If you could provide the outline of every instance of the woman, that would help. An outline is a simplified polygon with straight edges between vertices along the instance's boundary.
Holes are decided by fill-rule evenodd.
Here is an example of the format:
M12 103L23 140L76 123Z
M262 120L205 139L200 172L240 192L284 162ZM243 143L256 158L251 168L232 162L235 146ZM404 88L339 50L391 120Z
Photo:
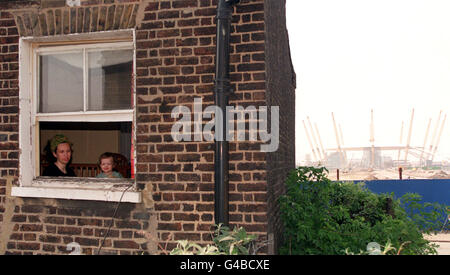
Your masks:
M58 176L69 177L74 177L76 176L74 172L71 168L67 166L71 159L72 150L70 141L63 135L59 134L54 136L50 142L50 149L53 155L56 159L56 161L52 163L43 171L43 176L60 177Z

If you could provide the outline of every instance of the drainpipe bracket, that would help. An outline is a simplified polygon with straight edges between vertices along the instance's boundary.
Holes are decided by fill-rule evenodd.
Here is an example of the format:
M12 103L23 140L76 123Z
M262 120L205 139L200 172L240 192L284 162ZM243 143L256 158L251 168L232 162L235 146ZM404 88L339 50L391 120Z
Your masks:
M241 1L239 0L225 0L226 3L230 5L235 5L239 3Z
M232 12L233 6L238 4L241 1L239 0L225 0L225 5L220 5L220 3L217 11L216 20L219 19L231 20L232 18Z

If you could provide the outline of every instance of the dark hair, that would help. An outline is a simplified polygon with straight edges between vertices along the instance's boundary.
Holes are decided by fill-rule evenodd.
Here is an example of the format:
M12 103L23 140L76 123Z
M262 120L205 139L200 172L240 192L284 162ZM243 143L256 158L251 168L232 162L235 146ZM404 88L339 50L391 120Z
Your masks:
M114 156L114 153L108 152L104 152L106 153L101 154L98 161L98 165L100 166L101 162L102 159L111 158L112 158L113 162L113 167L115 167L116 163Z
M42 161L48 163L53 163L57 160L56 159L54 156L52 150L51 152L50 139L47 144L44 148L44 151L43 158L41 158Z

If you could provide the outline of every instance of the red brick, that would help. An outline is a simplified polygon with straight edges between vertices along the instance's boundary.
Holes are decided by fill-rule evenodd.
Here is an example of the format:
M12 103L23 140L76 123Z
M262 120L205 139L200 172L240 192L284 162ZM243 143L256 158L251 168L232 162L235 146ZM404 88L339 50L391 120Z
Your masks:
M46 217L44 220L45 223L56 224L64 224L64 218L62 217L56 217L48 216L50 217Z
M175 233L174 238L176 240L183 240L200 241L201 239L201 234L197 233Z
M43 251L50 252L55 252L55 246L46 244L43 244L42 249Z
M80 235L81 233L81 228L75 227L58 227L58 231L57 229L58 234L69 235Z
M39 239L41 242L50 243L59 243L61 242L61 238L60 236L46 235L41 235L39 238Z
M197 204L196 206L196 210L200 212L209 211L209 212L214 211L214 204Z
M164 221L168 221L172 220L172 214L170 213L161 213L160 216L160 220Z
M209 27L202 27L196 28L194 29L194 33L196 36L209 35L215 35L216 33L216 28L213 26Z
M26 216L24 215L15 215L13 216L11 221L14 222L25 222L26 220Z
M180 191L184 190L184 186L183 184L175 183L161 183L163 184L158 184L159 190L162 191Z
M41 231L43 230L43 226L39 224L24 224L20 226L20 231L25 231L30 232L37 231L35 232Z
M175 193L174 196L175 196L175 200L180 201L198 201L200 198L200 194L196 193Z
M23 234L21 233L14 233L10 235L10 240L23 240Z
M182 223L163 223L159 222L158 225L157 230L174 231L180 231L182 227L181 224Z
M41 243L26 243L18 242L17 245L17 249L20 250L39 250L41 245L39 244Z
M134 249L139 249L139 245L136 242L132 241L113 241L113 247L116 248Z
M199 219L199 215L197 214L190 214L178 213L174 213L174 219L177 221L198 221Z
M94 236L97 237L104 237L107 232L107 229L95 229L94 232ZM108 233L108 237L112 238L116 238L119 237L119 232L118 230L110 229Z
M84 238L77 237L76 239L75 237L75 242L79 243L82 246L93 246L98 247L100 242L99 241L98 239Z
M180 14L180 12L178 11L162 11L158 13L158 19L166 19L175 18L179 18Z
M78 224L78 226L87 226L85 225L92 226L102 226L102 220L96 219L83 219L79 218L78 220L77 218Z
M260 212L264 212L268 209L267 208L266 204L243 204L238 206L238 211L241 212L256 212L254 213Z
M24 236L24 240L27 241L36 241L36 234L29 233L25 233Z
M248 192L252 191L253 192L257 192L266 191L267 189L267 187L265 183L259 183L255 184L249 183L242 183L237 185L237 190L240 192Z
M197 7L198 5L198 1L196 0L178 0L180 1L175 1L172 3L172 7L175 8L180 8Z

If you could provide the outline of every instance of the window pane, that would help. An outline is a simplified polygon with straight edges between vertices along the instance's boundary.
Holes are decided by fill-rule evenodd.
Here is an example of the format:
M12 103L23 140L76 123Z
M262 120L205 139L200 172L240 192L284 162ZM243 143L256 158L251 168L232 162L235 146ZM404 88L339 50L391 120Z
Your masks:
M40 71L39 78L39 97L40 101L39 108L39 112L43 113L58 112L83 111L83 63L82 52L77 53L69 53L45 55L39 56Z
M131 102L132 95L131 91L132 71L132 50L118 50L110 51L103 51L91 52L88 54L89 66L89 105L88 110L92 111L99 110L107 110L132 109Z
M112 169L122 174L123 178L130 178L131 174L131 164L130 160L132 141L131 122L40 122L40 144L39 151L41 155L41 174L49 163L55 162L55 157L49 149L50 145L50 140L57 134L62 134L66 136L72 144L72 151L71 160L68 165L72 168L77 176L82 177L95 177L100 171L98 166L99 156L107 151L115 154L116 162L116 166Z

